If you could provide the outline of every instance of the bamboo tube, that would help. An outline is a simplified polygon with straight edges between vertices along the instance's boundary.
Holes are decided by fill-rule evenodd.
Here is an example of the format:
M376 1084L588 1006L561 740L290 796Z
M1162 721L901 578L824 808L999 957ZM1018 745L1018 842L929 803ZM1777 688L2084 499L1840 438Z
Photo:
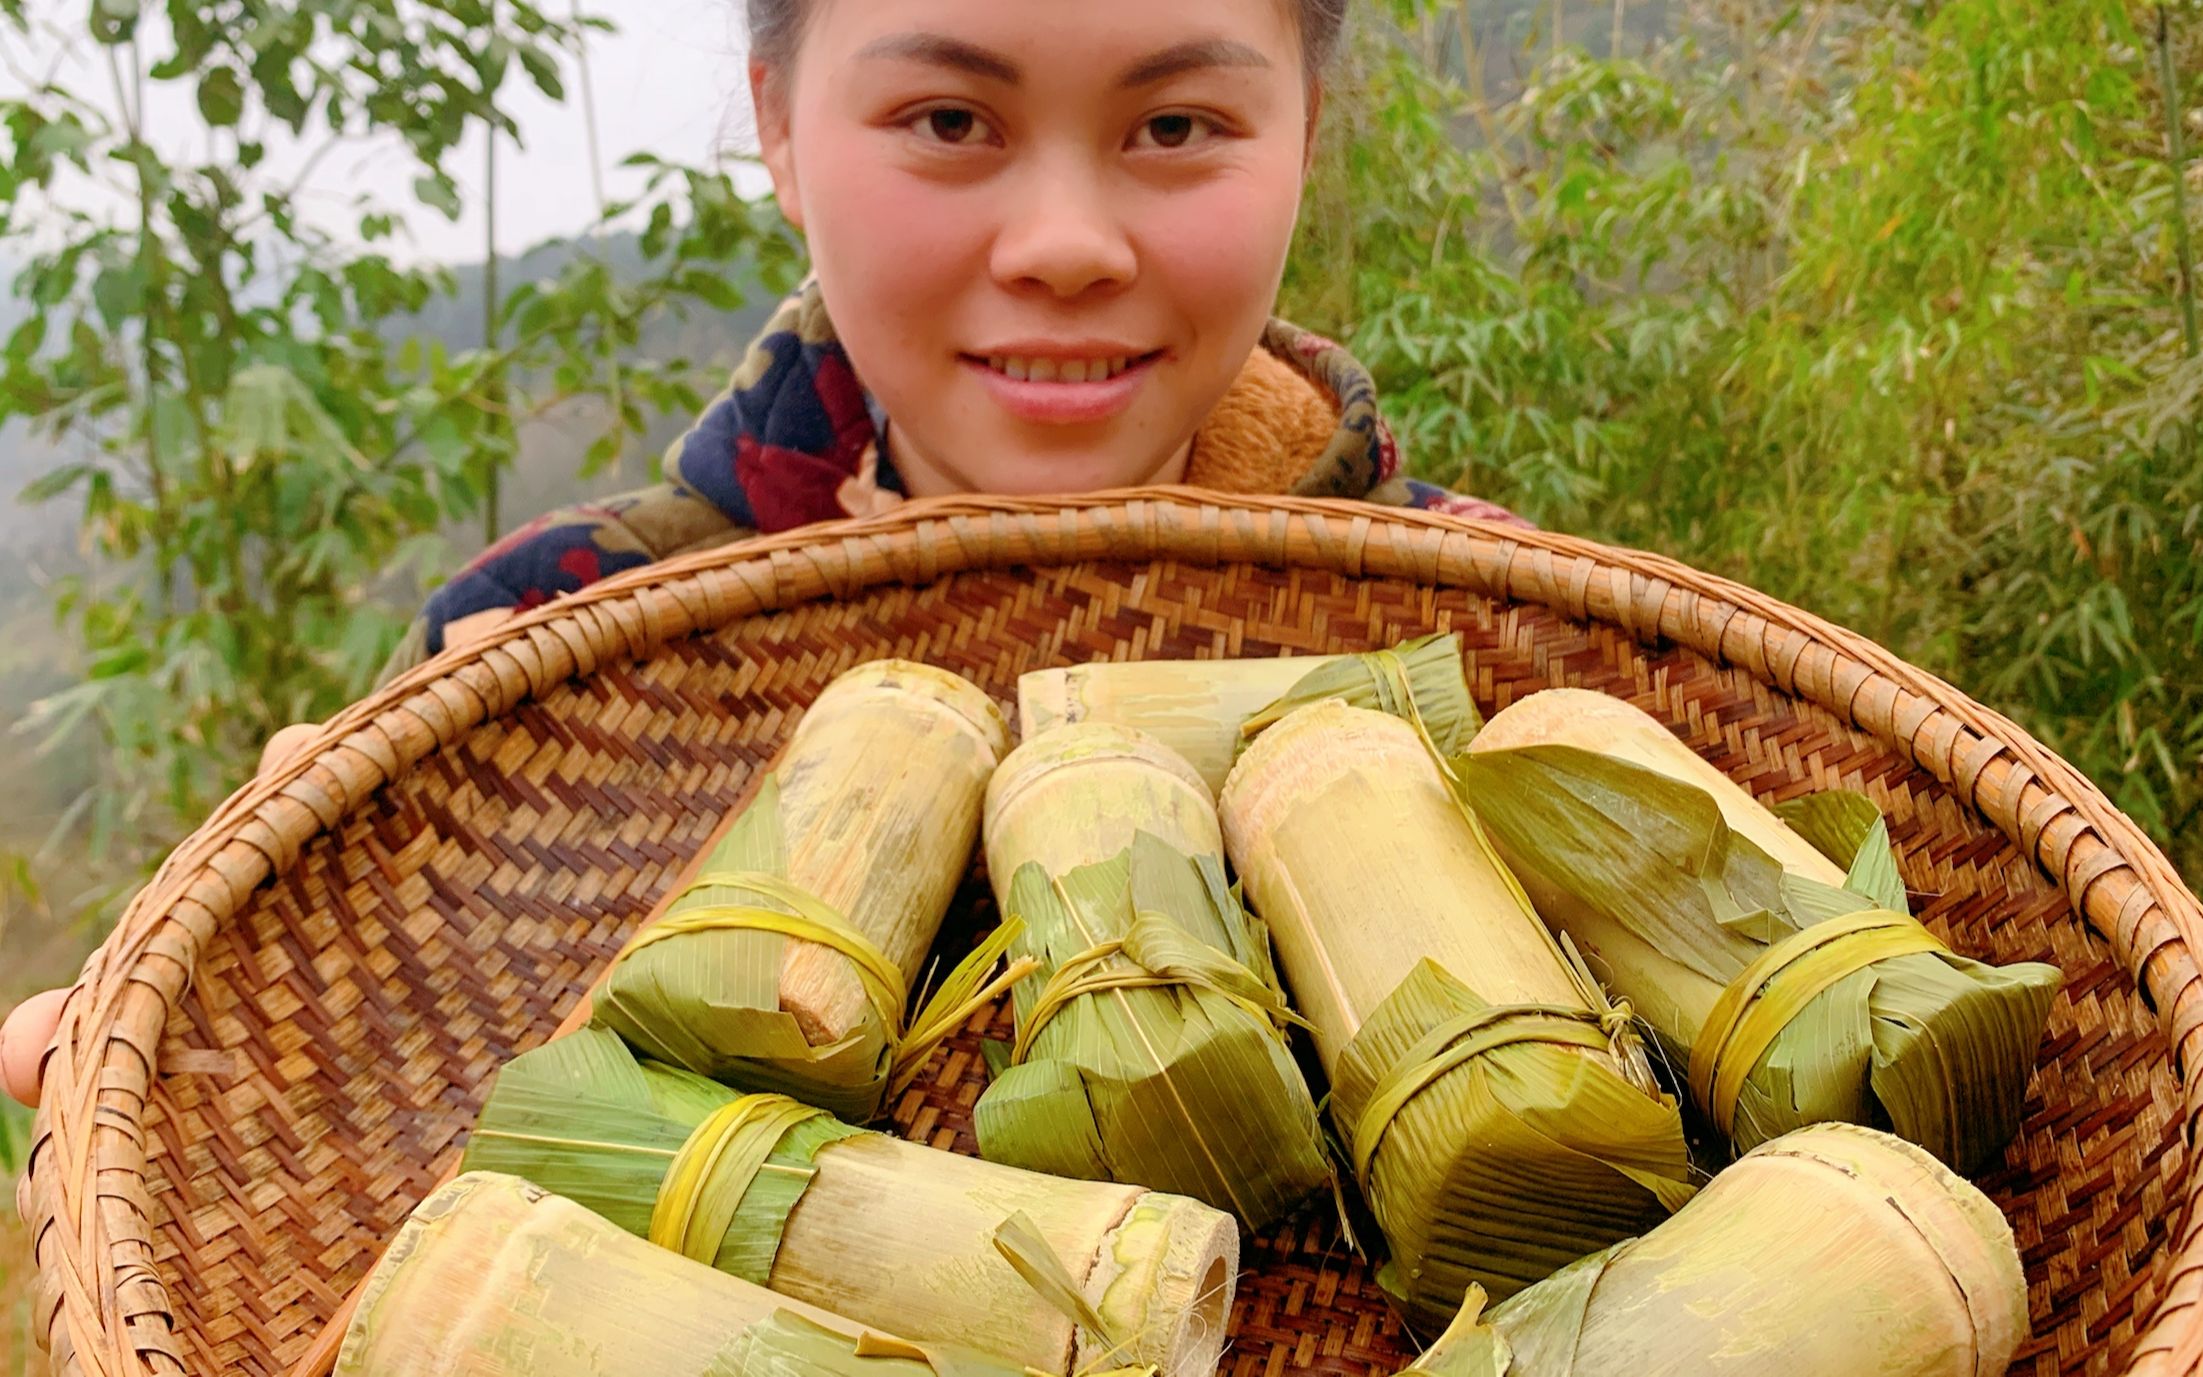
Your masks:
M1625 1373L1632 1377L1997 1377L2027 1333L2026 1285L2011 1229L1988 1198L1925 1151L1894 1136L1847 1124L1806 1128L1761 1145L1730 1167L1685 1208L1651 1233L1589 1258L1480 1316L1482 1297L1473 1295L1456 1326L1411 1369L1454 1377L1552 1377Z
M862 1326L648 1245L582 1208L514 1177L474 1172L442 1187L414 1210L367 1283L337 1359L336 1373L351 1377L767 1377L791 1370L822 1374L888 1374L877 1359L856 1355ZM1015 1367L981 1362L988 1377L1014 1377ZM901 1370L913 1374L937 1369L921 1360Z
M1033 671L1020 676L1018 686L1020 736L1028 742L1061 726L1090 722L1116 723L1137 728L1186 761L1211 791L1221 788L1239 750L1238 723L1286 693L1313 668L1347 658L1342 656L1189 661L1106 662Z
M805 714L767 783L719 840L702 872L615 963L595 1001L593 1016L647 1055L749 1088L788 1091L859 1121L875 1113L899 1046L903 1007L972 853L987 779L1008 747L1007 724L986 694L959 676L921 664L887 659L858 666L830 683ZM800 932L758 930L744 914L803 915L808 907L815 922L854 934L836 947ZM868 944L876 964L868 985L857 948Z
M1220 813L1228 847L1253 906L1269 924L1296 1004L1309 1020L1333 1086L1332 1113L1394 1256L1378 1278L1414 1322L1435 1329L1452 1315L1469 1283L1506 1295L1583 1254L1627 1236L1690 1195L1688 1161L1675 1104L1658 1092L1629 1024L1549 934L1452 795L1427 744L1407 721L1332 701L1293 711L1254 740L1227 782Z
M1230 851L1254 906L1268 924L1296 1004L1309 1021L1326 1073L1336 1077L1338 1056L1366 1021L1425 959L1473 982L1479 994L1495 1003L1571 1004L1584 998L1578 978L1540 924L1520 920L1507 876L1474 843L1458 807L1411 726L1385 714L1325 702L1302 710L1260 736L1226 786L1221 811Z
M1592 690L1557 688L1536 692L1514 703L1486 723L1468 745L1473 753L1540 744L1568 745L1621 759L1702 789L1714 799L1726 824L1792 872L1836 887L1844 884L1845 872L1761 805L1753 796L1646 713L1620 698Z
M1237 1267L1237 1232L1230 1217L1190 1199L1131 1185L1067 1180L956 1155L844 1125L777 1095L743 1095L691 1073L636 1060L608 1032L588 1028L519 1056L499 1071L461 1168L522 1176L639 1233L780 1293L920 1342L951 1342L1049 1374L1152 1361L1169 1374L1208 1374L1218 1358ZM1076 1325L999 1253L994 1232L1016 1214L1025 1217L1103 1321L1100 1331ZM684 1183L683 1162L700 1165ZM735 1123L754 1110L753 1129Z
M1011 877L1024 865L1032 862L1057 875L1124 851L1138 831L1147 831L1183 853L1221 855L1223 843L1211 790L1188 760L1148 733L1101 721L1031 733L1002 763L987 787L983 835L989 875L999 901L1006 898Z
M789 1220L772 1274L771 1288L860 1318L892 1316L916 1337L960 1342L1043 1372L1080 1373L1089 1369L1152 1362L1170 1377L1207 1377L1219 1363L1238 1261L1238 1232L1228 1216L1188 1198L1128 1185L1064 1180L936 1150L881 1134L864 1134L820 1151L817 1176ZM1131 1338L1129 1350L1115 1353L1036 1294L997 1254L990 1239L1004 1218L1020 1211L1030 1218L1114 1332Z
M846 917L902 970L906 988L915 982L975 847L986 783L1010 746L1007 723L991 698L960 676L922 664L887 659L859 666L831 682L804 715L778 768L790 877ZM782 1000L815 1045L843 1037L867 1014L866 996L847 959L816 943L791 943L782 969Z
M1002 913L1022 930L1013 952L1040 963L1015 989L1019 1037L973 1113L982 1151L989 1159L1061 1175L1136 1182L1229 1208L1249 1229L1261 1229L1330 1181L1315 1106L1284 1037L1286 1014L1264 933L1230 894L1212 796L1190 765L1155 739L1126 727L1087 723L1060 727L1025 742L1005 760L989 787L984 835L990 873Z
M1117 724L1143 732L1189 763L1212 793L1221 789L1246 737L1253 733L1248 721L1298 691L1316 684L1325 696L1344 696L1359 706L1380 707L1392 698L1394 685L1375 682L1395 678L1436 736L1448 744L1474 726L1477 714L1463 674L1461 639L1457 634L1435 634L1412 639L1386 652L1258 659L1108 662L1028 672L1019 678L1020 735L1027 742L1061 726L1090 722Z
M1601 693L1564 689L1533 694L1496 715L1457 763L1459 787L1541 913L1575 942L1595 971L1633 1004L1679 1064L1689 1064L1694 1098L1740 1150L1809 1123L1839 1120L1892 1128L1964 1172L1987 1166L2018 1129L2027 1082L2061 973L2045 963L1993 966L1956 955L1913 919L1879 811L1866 797L1831 789L1770 811L1640 709ZM1756 851L1722 841L1720 823Z

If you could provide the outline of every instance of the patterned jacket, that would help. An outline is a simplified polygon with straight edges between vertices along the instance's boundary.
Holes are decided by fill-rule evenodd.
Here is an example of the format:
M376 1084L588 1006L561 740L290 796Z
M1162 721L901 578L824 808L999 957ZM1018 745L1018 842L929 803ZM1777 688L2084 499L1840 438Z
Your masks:
M554 510L525 524L478 555L432 595L381 674L383 682L444 648L444 627L461 618L498 608L529 609L607 576L667 557L817 522L884 511L903 500L903 488L882 440L885 417L861 386L813 284L783 302L736 370L729 386L667 453L662 483L613 498ZM1372 376L1344 347L1275 319L1245 369L1195 436L1185 482L1221 491L1347 498L1529 524L1494 505L1400 476L1397 444L1380 417Z

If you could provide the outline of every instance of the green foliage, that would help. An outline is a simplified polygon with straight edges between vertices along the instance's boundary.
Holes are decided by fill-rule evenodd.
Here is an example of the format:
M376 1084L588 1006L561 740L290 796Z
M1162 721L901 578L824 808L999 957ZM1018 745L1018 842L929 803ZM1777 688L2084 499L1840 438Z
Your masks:
M484 507L525 420L586 394L603 422L591 454L609 464L662 412L691 413L719 383L680 360L623 368L621 354L665 313L722 309L738 295L730 282L787 282L794 248L770 213L740 199L726 174L651 162L638 204L603 208L649 221L644 272L620 276L587 254L503 300L482 346L454 351L393 342L391 326L453 291L447 270L406 266L388 253L392 207L358 203L358 242L324 234L303 211L298 171L276 175L267 153L283 140L322 154L364 140L397 146L418 165L413 190L424 205L453 216L461 208L449 163L469 132L512 130L505 104L522 83L556 100L595 20L563 20L524 0L319 0L311 5L87 2L85 22L115 80L99 97L48 83L0 106L0 225L38 248L15 284L32 311L0 354L0 423L21 420L74 455L24 493L25 500L77 502L94 572L57 589L57 610L83 648L83 680L39 703L24 724L49 749L96 752L102 769L66 823L86 826L96 853L135 867L160 851L246 777L262 743L280 725L323 717L365 691L413 609L377 594L394 575L431 581L453 564L435 532ZM149 87L188 88L208 129L183 141L146 130Z
M29 1154L32 1111L4 1095L0 1095L0 1187L11 1183L26 1165ZM6 1208L12 1209L12 1191L7 1191Z
M2191 281L2161 71L2197 71L2203 15L2191 0L2164 11L2132 0L1954 0L1918 5L1693 3L1663 37L1586 52L1610 7L1544 24L1508 54L1528 75L1499 90L1495 7L1388 1L1355 50L1288 284L1288 310L1341 329L1373 369L1416 471L1515 506L1550 527L1669 553L1811 608L1867 634L2023 721L2195 868L2203 856L2193 824L2203 805L2203 460L2195 434L2203 371L2182 331L2182 290Z

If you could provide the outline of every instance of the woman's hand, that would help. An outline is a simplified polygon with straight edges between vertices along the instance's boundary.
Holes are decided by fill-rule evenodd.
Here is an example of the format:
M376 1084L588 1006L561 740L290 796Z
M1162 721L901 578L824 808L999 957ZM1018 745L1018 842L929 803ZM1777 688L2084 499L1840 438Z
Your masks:
M0 1024L0 1090L27 1106L37 1107L44 1057L52 1044L69 991L66 987L43 991L17 1004ZM321 731L321 723L296 723L277 730L265 746L256 770L263 775L290 759ZM515 614L512 609L493 609L450 622L445 629L446 648L481 638Z

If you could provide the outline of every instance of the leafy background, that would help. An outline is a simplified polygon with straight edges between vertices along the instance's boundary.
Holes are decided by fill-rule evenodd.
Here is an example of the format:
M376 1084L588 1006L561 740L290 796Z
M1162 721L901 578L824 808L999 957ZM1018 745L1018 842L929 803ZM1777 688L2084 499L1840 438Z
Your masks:
M2203 859L2203 474L2191 240L2203 115L2171 93L2203 65L2203 5L2125 0L1360 0L1281 309L1347 340L1374 369L1416 471L1509 504L1551 527L1675 555L1846 623L2016 718L2086 771L2193 875ZM511 126L516 91L571 101L597 22L513 0L72 0L82 34L114 56L114 98L43 85L0 107L0 258L17 287L0 305L0 480L23 497L0 515L0 701L18 725L0 817L0 1004L71 974L147 867L246 775L267 733L356 698L428 585L515 518L640 482L796 269L796 249L766 207L742 200L726 168L646 164L648 191L582 240L454 268L407 266L386 250L393 207L357 206L360 236L316 232L265 154L273 141L387 139L418 161L421 204L456 210L451 160L468 129ZM23 1240L0 1229L0 1377L32 1366ZM190 88L205 131L185 155L132 124L148 85ZM13 1170L27 1124L0 1110L0 1179ZM19 0L0 0L0 39L28 42Z

